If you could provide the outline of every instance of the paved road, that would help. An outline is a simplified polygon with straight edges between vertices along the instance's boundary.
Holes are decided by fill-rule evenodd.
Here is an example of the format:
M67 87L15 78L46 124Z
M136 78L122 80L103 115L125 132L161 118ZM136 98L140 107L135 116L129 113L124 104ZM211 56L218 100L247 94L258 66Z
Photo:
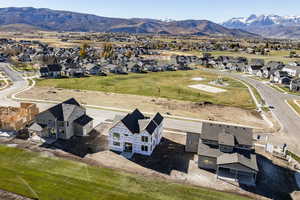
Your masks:
M0 91L0 106L17 106L20 104L8 97L9 96L23 90L28 87L28 83L22 78L18 72L12 70L4 63L0 63L0 70L3 70L13 82L12 86L4 90ZM197 122L181 120L171 119L166 119L164 124L165 128L179 130L183 131L198 132L201 130L202 124L201 122ZM94 123L95 125L99 123L103 122L108 119L113 119L116 115L125 114L125 113L114 111L87 108L87 112L90 116L94 118ZM53 104L45 103L36 103L41 111L45 110L54 105Z
M283 93L276 90L272 88L267 84L261 81L250 78L246 75L239 74L227 72L218 72L214 70L209 70L215 72L229 76L243 81L255 87L259 92L268 105L275 107L272 110L273 114L277 117L282 126L281 135L276 135L270 138L270 142L271 142L277 145L281 145L287 143L292 151L300 155L300 119L294 111L287 105L285 101L289 99L296 99L300 100L300 96L292 95Z
M299 146L300 142L300 120L298 116L293 112L285 102L285 99L300 99L300 97L281 93L274 89L259 81L246 77L246 76L230 73L214 71L220 73L231 76L238 79L242 80L256 87L268 104L274 106L275 108L273 111L283 126L283 131L287 135L277 135L271 138L271 142L273 142L276 144L281 144L285 143L289 144L290 148L294 151L300 155L300 150ZM7 67L8 64L0 63L0 70L2 69L10 78L13 82L13 86L10 87L0 92L0 105L7 106L17 106L19 103L7 97L28 87L27 82L16 72ZM165 119L165 127L171 129L175 129L184 131L199 132L202 124L199 122L195 122L182 120L170 119ZM95 119L95 124L102 122L108 119L113 119L116 114L125 114L120 112L87 108L87 113ZM37 104L41 111L46 109L52 106L52 104L46 103L37 103Z

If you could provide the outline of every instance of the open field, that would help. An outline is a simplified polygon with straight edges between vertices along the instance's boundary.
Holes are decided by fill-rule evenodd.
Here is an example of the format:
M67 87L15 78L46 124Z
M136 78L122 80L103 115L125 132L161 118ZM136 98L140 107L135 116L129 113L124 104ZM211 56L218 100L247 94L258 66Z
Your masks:
M148 179L138 176L114 171L114 170L89 166L85 164L56 158L45 155L8 147L0 146L0 188L12 192L36 199L73 199L71 200L80 199L116 199L120 200L125 199L140 199L162 199L166 200L170 199L174 200L178 199L217 200L232 200L247 199L247 198L228 193L220 192L203 188L199 188L172 183L156 179Z
M106 107L119 108L123 110L126 109L130 111L139 108L141 111L151 113L159 112L163 114L171 113L169 115L194 118L206 120L212 120L217 121L237 124L255 127L259 127L267 131L269 127L255 110L247 110L237 107L213 105L206 105L195 102L184 101L162 98L157 98L125 94L109 93L98 91L94 91L63 89L48 87L35 87L16 96L20 98L49 100L61 102L72 97L78 100L82 104L92 105ZM238 118L231 116L239 116Z
M61 79L51 79L37 80L37 86L42 87L49 87L84 90L99 91L112 93L116 93L138 95L171 99L194 102L209 102L213 104L237 107L247 109L254 109L255 107L250 95L246 86L239 82L229 78L224 78L224 82L230 85L221 88L227 90L227 92L216 94L197 90L188 87L189 85L198 84L208 84L212 81L218 79L217 75L206 72L193 70L195 71L185 71L169 72L140 74L118 75L113 75L106 77L96 77ZM192 81L196 77L202 77L206 79L202 81Z
M214 56L226 56L241 57L245 57L249 59L255 58L259 59L263 59L266 61L264 62L275 61L280 61L286 63L286 64L293 61L300 61L300 58L287 58L287 56L289 56L290 51L282 50L284 51L271 51L269 55L259 55L243 53L239 52L223 51L213 51L208 53L210 53ZM193 51L187 52L181 52L165 51L164 53L170 54L185 55L191 55L202 56L202 52ZM300 52L300 51L297 51L298 55Z

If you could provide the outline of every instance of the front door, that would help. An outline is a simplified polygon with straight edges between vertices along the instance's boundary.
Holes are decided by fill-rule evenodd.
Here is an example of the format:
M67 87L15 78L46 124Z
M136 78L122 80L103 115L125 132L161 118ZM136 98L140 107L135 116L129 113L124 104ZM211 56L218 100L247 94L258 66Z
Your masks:
M131 153L133 149L133 147L132 143L125 143L124 150L126 152L127 152Z

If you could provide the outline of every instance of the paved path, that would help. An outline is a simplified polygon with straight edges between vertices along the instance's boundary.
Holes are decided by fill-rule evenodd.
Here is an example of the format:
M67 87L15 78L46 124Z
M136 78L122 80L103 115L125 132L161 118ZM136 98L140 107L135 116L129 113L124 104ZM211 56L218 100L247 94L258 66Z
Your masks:
M300 119L294 111L286 104L285 100L291 99L295 99L300 100L300 96L292 95L283 93L276 90L271 87L267 84L261 81L253 79L245 75L241 74L226 72L221 72L214 70L208 70L215 72L235 78L243 81L251 85L256 88L263 98L267 104L275 108L271 110L282 126L281 135L277 135L271 138L270 137L270 142L275 144L280 145L287 143L289 147L287 147L300 156Z

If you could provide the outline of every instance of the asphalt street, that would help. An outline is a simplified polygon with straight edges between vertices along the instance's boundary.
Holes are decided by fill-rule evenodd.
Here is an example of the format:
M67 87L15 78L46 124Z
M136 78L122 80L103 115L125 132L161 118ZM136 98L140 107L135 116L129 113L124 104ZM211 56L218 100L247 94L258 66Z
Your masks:
M283 145L284 143L288 144L288 148L299 155L300 155L300 119L298 115L293 111L285 101L291 99L296 100L294 99L300 100L300 96L292 95L277 91L277 90L271 87L265 82L253 79L246 75L234 73L226 72L221 72L213 70L209 70L215 72L241 80L251 85L256 88L262 97L269 106L273 106L275 108L271 110L275 116L278 120L282 127L281 134L270 137L270 142L276 145Z
M286 103L285 100L290 99L298 99L300 100L299 96L290 95L282 93L272 88L266 84L260 81L252 79L244 75L237 74L235 73L221 72L213 70L215 73L219 73L225 75L244 81L249 84L255 87L260 93L265 100L268 105L274 106L273 113L278 119L283 128L281 132L283 134L277 134L270 138L270 142L277 145L282 145L285 143L287 143L292 151L300 155L300 119L294 112ZM0 70L3 70L13 82L12 86L4 90L0 91L0 105L5 106L17 106L19 103L16 101L9 98L9 96L23 90L28 87L28 83L22 78L18 72L12 70L4 63L0 63ZM164 127L168 129L179 130L183 132L200 132L202 124L201 122L197 122L191 121L174 119L166 118ZM109 119L113 119L115 115L124 114L126 113L121 112L106 110L95 109L91 108L87 108L87 112L90 116L94 118L94 125L103 122ZM54 105L53 104L45 103L37 103L37 104L41 111L42 111Z
M8 97L9 96L25 89L28 87L28 83L22 78L18 72L12 70L4 63L0 63L0 70L3 70L13 82L12 86L4 90L0 91L0 106L18 106L20 103ZM202 122L196 122L183 120L171 119L165 119L164 127L168 129L179 130L183 132L201 132ZM123 115L127 113L122 112L106 110L95 109L91 108L87 108L87 114L94 118L94 125L96 125L107 120L111 120L114 119L115 115ZM45 103L36 103L41 111L45 110L53 106L53 104Z

